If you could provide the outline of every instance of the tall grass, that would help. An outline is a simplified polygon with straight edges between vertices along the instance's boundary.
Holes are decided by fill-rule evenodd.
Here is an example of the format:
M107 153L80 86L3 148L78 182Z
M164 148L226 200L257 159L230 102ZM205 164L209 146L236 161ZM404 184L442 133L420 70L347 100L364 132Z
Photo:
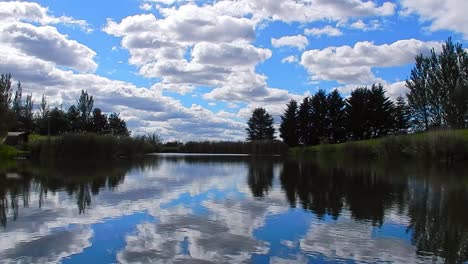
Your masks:
M413 159L451 163L468 159L468 130L442 130L408 135L390 136L385 138L351 142L331 145L322 145L303 148L296 148L292 150L293 156L330 156L342 158L373 158L386 160L403 159Z
M39 140L31 141L28 147L31 153L31 158L35 160L90 160L94 159L99 160L109 160L118 158L123 156L131 158L148 153L158 151L157 147L149 137L118 137L110 135L82 134L68 134L63 136Z
M18 150L15 148L7 145L1 144L0 145L0 161L10 160L16 157L18 153Z

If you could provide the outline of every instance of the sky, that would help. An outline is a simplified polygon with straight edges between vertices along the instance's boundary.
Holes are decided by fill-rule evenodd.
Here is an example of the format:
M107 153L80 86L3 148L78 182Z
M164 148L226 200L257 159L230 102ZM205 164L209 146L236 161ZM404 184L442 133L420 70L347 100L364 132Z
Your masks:
M442 43L450 37L466 46L468 38L468 0L404 0L396 1L374 0L119 0L43 0L35 2L19 1L0 1L0 73L11 73L15 81L21 81L24 93L32 94L37 106L43 94L47 97L50 106L66 108L75 103L82 89L88 91L95 98L95 106L106 112L117 112L126 121L133 135L157 133L165 140L243 140L246 136L246 122L254 108L263 107L274 116L277 126L286 103L292 99L299 101L321 89L328 91L338 89L345 98L355 87L382 83L391 99L406 94L405 81L409 75L416 55L429 53L431 49L440 50Z

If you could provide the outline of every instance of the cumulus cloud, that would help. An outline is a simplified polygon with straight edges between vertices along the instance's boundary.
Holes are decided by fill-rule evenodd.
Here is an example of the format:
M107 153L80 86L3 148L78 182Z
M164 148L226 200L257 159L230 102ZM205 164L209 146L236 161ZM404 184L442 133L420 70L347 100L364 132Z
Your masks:
M329 25L326 26L322 28L315 28L305 29L304 32L306 35L323 36L321 35L334 36L339 36L343 35L343 34L340 29Z
M450 0L446 1L436 0L402 0L401 5L405 8L404 12L418 14L422 21L428 21L431 23L429 28L431 31L444 30L451 30L457 32L462 33L465 39L468 39L468 18L465 13L468 8L468 2L464 1Z
M62 24L74 26L78 26L79 27L86 32L93 32L89 25L85 20L77 20L71 17L65 16L57 17L49 15L48 9L39 5L38 3L32 2L10 1L6 2L0 2L0 19L2 22L9 21L17 21L34 22L39 23L43 25L52 24Z
M296 56L292 55L287 57L286 57L281 60L282 63L294 63L298 61L298 58Z
M375 30L379 29L381 26L379 21L377 20L372 20L367 23L366 24L363 20L359 19L350 25L350 28L356 29L364 31L368 31Z
M288 46L295 47L302 50L303 49L309 44L308 40L305 36L301 35L298 35L294 36L287 36L276 39L274 38L271 39L271 42L274 47L279 47Z
M357 43L353 46L329 47L322 50L308 50L302 54L301 63L309 72L312 80L335 80L341 83L364 84L380 81L372 72L372 67L391 67L405 65L413 62L416 55L423 53L427 54L432 48L440 49L441 45L439 42L425 42L414 39L396 41L391 44L376 45L371 42L366 41Z
M93 50L73 40L70 40L65 36L59 33L55 27L47 26L36 26L25 23L18 22L16 23L6 23L0 26L0 42L7 43L28 55L36 57L44 60L49 61L61 66L66 66L84 72L92 72L97 68L97 64L93 60L96 54Z

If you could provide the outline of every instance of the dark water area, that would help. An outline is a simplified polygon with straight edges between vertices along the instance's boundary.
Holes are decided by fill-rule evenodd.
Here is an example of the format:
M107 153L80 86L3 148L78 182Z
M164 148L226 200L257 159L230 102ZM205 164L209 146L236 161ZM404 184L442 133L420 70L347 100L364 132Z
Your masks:
M276 157L171 155L153 156L137 162L121 161L116 163L76 164L55 164L43 165L23 163L0 165L0 263L376 263L466 263L468 259L468 176L465 166L446 168L437 164L419 164L359 162L303 161L284 159Z

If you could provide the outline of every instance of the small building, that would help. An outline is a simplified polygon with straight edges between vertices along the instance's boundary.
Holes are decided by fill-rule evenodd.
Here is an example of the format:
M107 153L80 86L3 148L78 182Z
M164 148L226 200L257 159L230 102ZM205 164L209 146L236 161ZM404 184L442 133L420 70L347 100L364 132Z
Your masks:
M28 139L30 132L8 132L7 136L3 139L2 143L6 145L15 146L23 144L28 142Z

